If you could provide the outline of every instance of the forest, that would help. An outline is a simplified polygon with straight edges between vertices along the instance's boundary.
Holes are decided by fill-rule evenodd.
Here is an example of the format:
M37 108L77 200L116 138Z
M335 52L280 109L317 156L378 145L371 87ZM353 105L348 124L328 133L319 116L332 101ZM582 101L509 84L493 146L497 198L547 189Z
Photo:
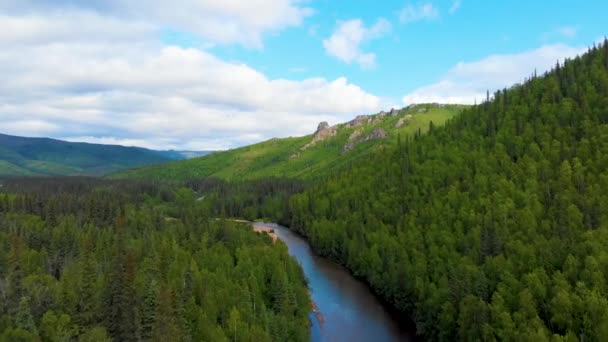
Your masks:
M248 226L217 219L206 202L197 201L193 190L132 181L112 181L88 178L22 178L1 180L0 209L0 341L305 341L309 339L308 314L311 305L305 279L301 269L282 243L273 243L268 236L254 233Z
M489 94L483 103L466 109L442 126L430 122L427 129L399 136L396 143L345 167L342 171L315 179L269 178L246 180L191 179L185 182L75 178L3 180L0 201L0 341L113 340L303 341L309 338L307 312L311 309L304 276L283 245L219 217L275 220L306 236L316 252L344 265L400 311L411 315L419 335L433 341L603 341L608 334L608 99L608 41L579 57L556 63L554 69L542 75L532 74L524 83Z
M486 101L468 109L442 127L429 127L428 135L402 136L396 149L380 154L291 198L289 223L292 228L307 236L317 251L345 265L358 276L366 279L376 291L402 311L412 313L419 333L432 340L539 341L603 341L608 335L608 165L608 41L581 56L555 65L554 70L542 75L534 74L523 84L489 94Z

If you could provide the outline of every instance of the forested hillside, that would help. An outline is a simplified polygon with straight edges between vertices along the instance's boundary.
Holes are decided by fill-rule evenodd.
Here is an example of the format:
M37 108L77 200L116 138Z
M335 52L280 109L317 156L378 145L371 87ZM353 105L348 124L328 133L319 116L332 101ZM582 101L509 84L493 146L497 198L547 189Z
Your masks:
M425 133L431 121L435 126L439 126L457 114L467 106L430 104L422 104L387 113L383 112L372 115L360 115L349 122L330 126L326 123L321 123L315 134L305 136L270 140L256 144L227 151L217 152L211 155L189 160L129 169L110 175L111 178L188 181L211 177L235 181L246 179L259 179L269 177L285 177L310 180L333 174L379 151L385 147L396 145L398 136L412 135Z
M131 167L161 163L176 160L187 158L177 151L157 151L134 147L69 142L46 138L34 138L20 137L0 134L0 176L41 176L64 175L93 175L97 176Z
M413 314L419 332L432 340L492 340L525 341L565 340L604 341L608 334L608 45L604 43L581 57L558 65L547 75L533 75L524 84L497 92L485 102L466 110L442 128L432 128L427 136L403 138L396 148L371 158L293 198L291 202L291 226L308 237L317 251L344 264L400 309Z
M0 206L0 341L200 341L305 341L309 339L308 316L310 301L303 273L282 243L273 243L268 236L254 233L250 227L213 219L206 204L197 201L190 189L173 190L149 184L77 178L44 179L31 178L1 181Z

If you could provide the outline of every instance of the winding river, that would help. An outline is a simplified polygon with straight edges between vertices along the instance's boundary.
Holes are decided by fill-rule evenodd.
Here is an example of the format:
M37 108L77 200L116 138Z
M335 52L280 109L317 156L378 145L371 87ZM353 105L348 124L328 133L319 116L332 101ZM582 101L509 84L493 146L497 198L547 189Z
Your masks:
M347 269L315 254L305 239L286 228L275 224L265 223L254 223L255 227L269 227L273 229L275 234L287 245L289 252L301 265L308 280L312 299L316 305L316 313L311 311L310 316L312 324L311 341L346 341L350 342L361 341L381 342L386 341L415 341L414 329L406 324L401 324L398 318L390 313L387 307L374 295L366 284L353 277Z

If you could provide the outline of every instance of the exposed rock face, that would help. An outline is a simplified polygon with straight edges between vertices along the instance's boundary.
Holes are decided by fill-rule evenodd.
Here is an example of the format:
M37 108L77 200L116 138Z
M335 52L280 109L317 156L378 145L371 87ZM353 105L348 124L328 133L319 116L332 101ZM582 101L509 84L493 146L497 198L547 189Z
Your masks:
M302 147L301 150L305 150L310 147L328 138L336 135L337 131L337 127L335 126L330 127L327 122L320 122L311 142Z
M316 131L315 130L315 135L324 130L330 127L328 123L324 121L325 122L320 122Z
M389 116L396 116L398 115L400 110L396 109L393 108L393 110L392 108L389 114Z
M352 133L349 137L348 142L344 145L343 149L343 153L348 152L356 147L360 143L365 141L374 140L386 139L388 135L384 129L380 128L375 128L368 136L361 139L362 131L358 130Z
M376 115L370 116L370 119L368 119L368 123L375 124L376 124L383 121L387 116L388 115L386 112L382 111Z
M388 135L384 129L380 128L375 128L372 132L365 140L376 140L383 139L387 138Z
M362 134L361 130L356 130L349 136L348 141L354 141L358 139Z
M406 115L406 116L398 120L394 127L394 128L398 128L401 127L408 122L413 118L413 115Z
M362 134L361 130L355 130L349 137L347 142L344 146L343 148L343 152L347 152L351 150L357 145Z
M365 115L358 115L355 119L351 120L348 124L349 127L356 127L364 124L369 122L371 118L369 116Z
M425 108L421 108L419 109L418 109L417 113L423 113L427 111L427 109Z

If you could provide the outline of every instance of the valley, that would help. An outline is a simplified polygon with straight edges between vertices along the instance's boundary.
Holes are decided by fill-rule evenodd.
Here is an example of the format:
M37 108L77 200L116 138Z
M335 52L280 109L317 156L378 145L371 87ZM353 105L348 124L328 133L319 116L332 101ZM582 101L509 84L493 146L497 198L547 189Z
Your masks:
M492 55L476 62L458 62L433 84L416 88L398 100L404 108L387 108L397 97L372 95L345 78L274 79L240 61L242 54L261 58L264 52L259 25L277 30L284 25L295 25L316 11L291 12L282 23L261 23L257 17L244 27L252 31L248 48L223 51L236 61L227 62L212 54L218 46L184 32L137 21L130 28L138 40L155 35L144 49L132 41L123 45L149 53L161 49L158 59L129 51L130 61L113 60L95 73L96 61L75 71L63 71L36 85L77 94L50 100L36 93L36 101L49 101L48 106L28 105L20 109L37 111L26 120L15 114L20 97L1 94L0 119L8 130L81 136L85 126L97 133L95 138L128 136L148 146L178 147L160 151L137 147L95 144L0 134L0 342L279 341L604 341L608 335L608 39L604 38L585 49L556 44L521 55ZM399 27L380 17L368 28L362 20L335 23L341 28L321 43L328 55L343 60L344 68L361 67L352 77L386 90L393 76L380 80L367 76L386 72L368 49L381 35L394 35L391 48L399 46L399 31L420 20L440 25L453 19L462 3L457 0L442 16L429 2L418 15L413 4L399 12ZM531 67L526 78L480 96L480 88L532 64L537 54L553 63L553 52L565 50L553 66L539 71ZM434 61L396 53L391 57L411 69L399 82L422 77L409 64L412 57L423 75ZM293 123L315 122L320 117L349 117L343 123L321 121L304 136L288 136ZM567 27L541 36L576 38L578 27ZM270 66L305 74L308 68L266 62ZM63 74L76 84L55 86ZM30 41L24 34L6 50ZM243 27L214 24L232 33ZM306 40L315 38L317 27L309 27ZM120 29L105 44L125 37ZM14 71L32 77L19 62ZM490 44L482 40L469 50L481 49ZM64 45L48 44L51 55ZM247 16L259 2L237 14ZM90 49L106 56L106 46ZM99 20L90 12L83 22ZM236 3L213 11L230 11ZM472 105L437 103L435 99ZM262 141L244 147L242 141ZM298 58L290 49L288 61ZM50 33L63 37L65 29ZM54 124L41 120L47 114ZM130 70L139 63L144 70Z
M287 246L290 254L299 262L307 279L313 302L315 306L309 317L312 323L311 330L311 341L333 341L337 340L360 341L416 341L413 325L404 317L399 315L374 295L365 283L354 278L347 269L315 254L306 240L289 229L275 224L261 223L254 223L254 228L261 227L272 230Z

